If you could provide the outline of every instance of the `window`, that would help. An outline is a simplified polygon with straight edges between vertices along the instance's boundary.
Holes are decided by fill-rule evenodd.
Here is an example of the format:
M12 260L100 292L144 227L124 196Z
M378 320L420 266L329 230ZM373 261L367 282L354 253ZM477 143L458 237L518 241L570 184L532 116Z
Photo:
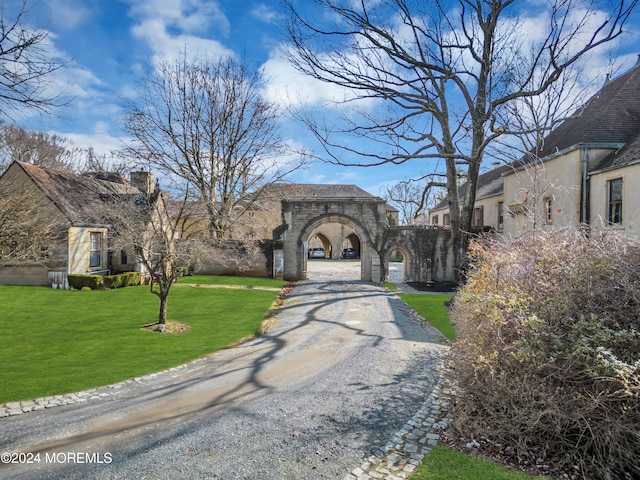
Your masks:
M102 249L102 234L99 232L90 232L90 262L89 266L93 268L94 267L101 267Z
M618 225L622 225L622 178L619 178L608 181L608 220L610 224Z
M434 215L432 218L432 225L438 225L438 215Z
M497 229L499 230L503 230L504 220L504 206L503 202L498 202L497 207Z
M449 213L445 213L444 215L443 213L443 226L450 226L451 223L450 219L450 215Z
M476 226L480 226L484 225L483 212L483 206L478 206L474 208L472 221L472 225Z
M548 225L552 224L553 217L552 214L552 197L545 197L544 200L544 215L545 223Z

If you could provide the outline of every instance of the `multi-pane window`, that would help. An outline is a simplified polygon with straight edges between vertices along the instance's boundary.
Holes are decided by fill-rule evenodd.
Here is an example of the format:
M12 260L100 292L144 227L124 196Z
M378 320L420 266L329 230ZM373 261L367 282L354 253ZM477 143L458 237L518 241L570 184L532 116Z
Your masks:
M450 214L449 213L445 213L444 215L443 213L443 226L450 226L451 222L450 218Z
M438 225L438 215L434 215L432 218L432 225Z
M102 247L102 234L99 232L90 232L90 267L101 267Z
M504 206L503 202L498 202L497 207L497 214L498 212L497 219L497 229L499 230L503 230L504 222Z
M619 178L608 181L608 220L610 224L615 224L619 225L622 224L622 208L623 204L622 187L622 178Z

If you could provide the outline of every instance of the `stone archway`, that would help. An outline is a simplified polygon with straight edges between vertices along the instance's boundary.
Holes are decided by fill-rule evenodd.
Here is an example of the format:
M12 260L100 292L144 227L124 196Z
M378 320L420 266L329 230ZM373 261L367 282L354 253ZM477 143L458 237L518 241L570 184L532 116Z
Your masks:
M415 270L413 265L414 261L411 251L403 244L395 243L388 246L385 250L383 258L383 270L385 279L389 279L390 265L390 256L396 252L400 252L403 258L403 269L401 281L403 283L409 281L414 281L410 274Z
M357 240L360 256L362 280L378 282L381 280L380 262L380 245L386 225L385 211L385 201L377 197L357 198L349 198L323 198L282 200L282 210L285 223L277 232L282 246L282 266L283 278L287 280L305 280L307 273L307 251L310 238L319 231L327 236L333 246L332 259L339 260L343 242L347 240L353 245ZM332 234L328 226L335 223L339 228Z
M327 234L322 231L315 231L310 234L310 238L307 240L308 246L308 250L312 248L319 247L323 248L326 257L331 258L333 250L333 244L331 240Z
M358 258L360 258L361 254L361 243L360 239L357 234L353 233L350 233L344 240L342 247L347 248L344 243L348 243L350 247L354 249Z
M308 245L309 239L313 237L320 228L332 239L331 243L339 246L343 246L343 241L350 239L357 242L358 250L360 254L361 262L361 279L370 279L371 272L371 268L367 260L363 261L363 257L367 259L377 256L371 244L371 239L369 234L365 228L356 220L348 216L341 214L327 214L312 219L301 229L297 243L303 246ZM342 248L336 248L329 258L339 261ZM305 260L303 267L303 279L307 279L307 264Z
M322 198L314 197L310 199L295 198L282 200L282 216L284 223L274 230L273 271L275 277L293 281L306 279L308 243L312 235L322 233L332 247L331 258L338 261L344 242L359 243L361 266L361 280L378 283L387 276L389 255L395 250L400 251L404 258L404 281L429 282L455 279L451 258L453 258L450 231L442 228L428 228L417 226L386 226L386 202L378 197L340 197ZM332 223L340 224L341 231L333 233L326 226Z

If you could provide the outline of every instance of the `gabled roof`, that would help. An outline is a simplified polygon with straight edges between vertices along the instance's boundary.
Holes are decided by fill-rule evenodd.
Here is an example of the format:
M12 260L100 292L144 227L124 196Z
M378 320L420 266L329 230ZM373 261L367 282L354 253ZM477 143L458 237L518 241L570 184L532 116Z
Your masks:
M101 179L94 176L83 176L18 162L14 162L16 166L20 168L63 214L67 220L74 224L95 224L104 222L100 215L105 198L115 195L135 196L143 194L140 190L121 177L121 183Z
M262 194L279 198L279 199L290 198L311 198L315 197L324 198L372 198L372 195L359 187L355 185L337 184L310 184L288 183L274 183L265 186Z
M503 181L502 176L508 172L513 171L513 165L509 164L504 164L493 169L478 176L478 186L476 194L476 200L487 198L501 194L503 190ZM433 207L431 211L438 210L448 207L448 199L446 198ZM467 195L468 183L465 183L459 187L459 198L462 199Z
M640 162L640 130L636 137L621 149L613 152L607 156L591 169L589 173L592 174L602 171L620 168L636 163Z
M625 144L637 135L640 130L640 68L636 66L628 72L604 85L599 91L573 114L545 137L539 156L544 157L580 144Z
M311 184L289 183L275 183L265 185L261 191L257 202L263 207L270 202L277 202L279 211L279 204L282 199L288 199L337 198L343 199L352 198L377 198L356 185L350 184ZM386 206L387 211L399 211L395 208L387 203Z

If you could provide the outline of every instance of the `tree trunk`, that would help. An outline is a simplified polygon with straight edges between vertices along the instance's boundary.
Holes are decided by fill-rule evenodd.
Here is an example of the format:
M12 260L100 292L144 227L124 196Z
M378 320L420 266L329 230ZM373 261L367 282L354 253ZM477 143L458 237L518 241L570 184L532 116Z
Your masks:
M166 324L167 318L167 310L168 292L161 291L160 297L160 305L158 319L158 323L163 326Z

